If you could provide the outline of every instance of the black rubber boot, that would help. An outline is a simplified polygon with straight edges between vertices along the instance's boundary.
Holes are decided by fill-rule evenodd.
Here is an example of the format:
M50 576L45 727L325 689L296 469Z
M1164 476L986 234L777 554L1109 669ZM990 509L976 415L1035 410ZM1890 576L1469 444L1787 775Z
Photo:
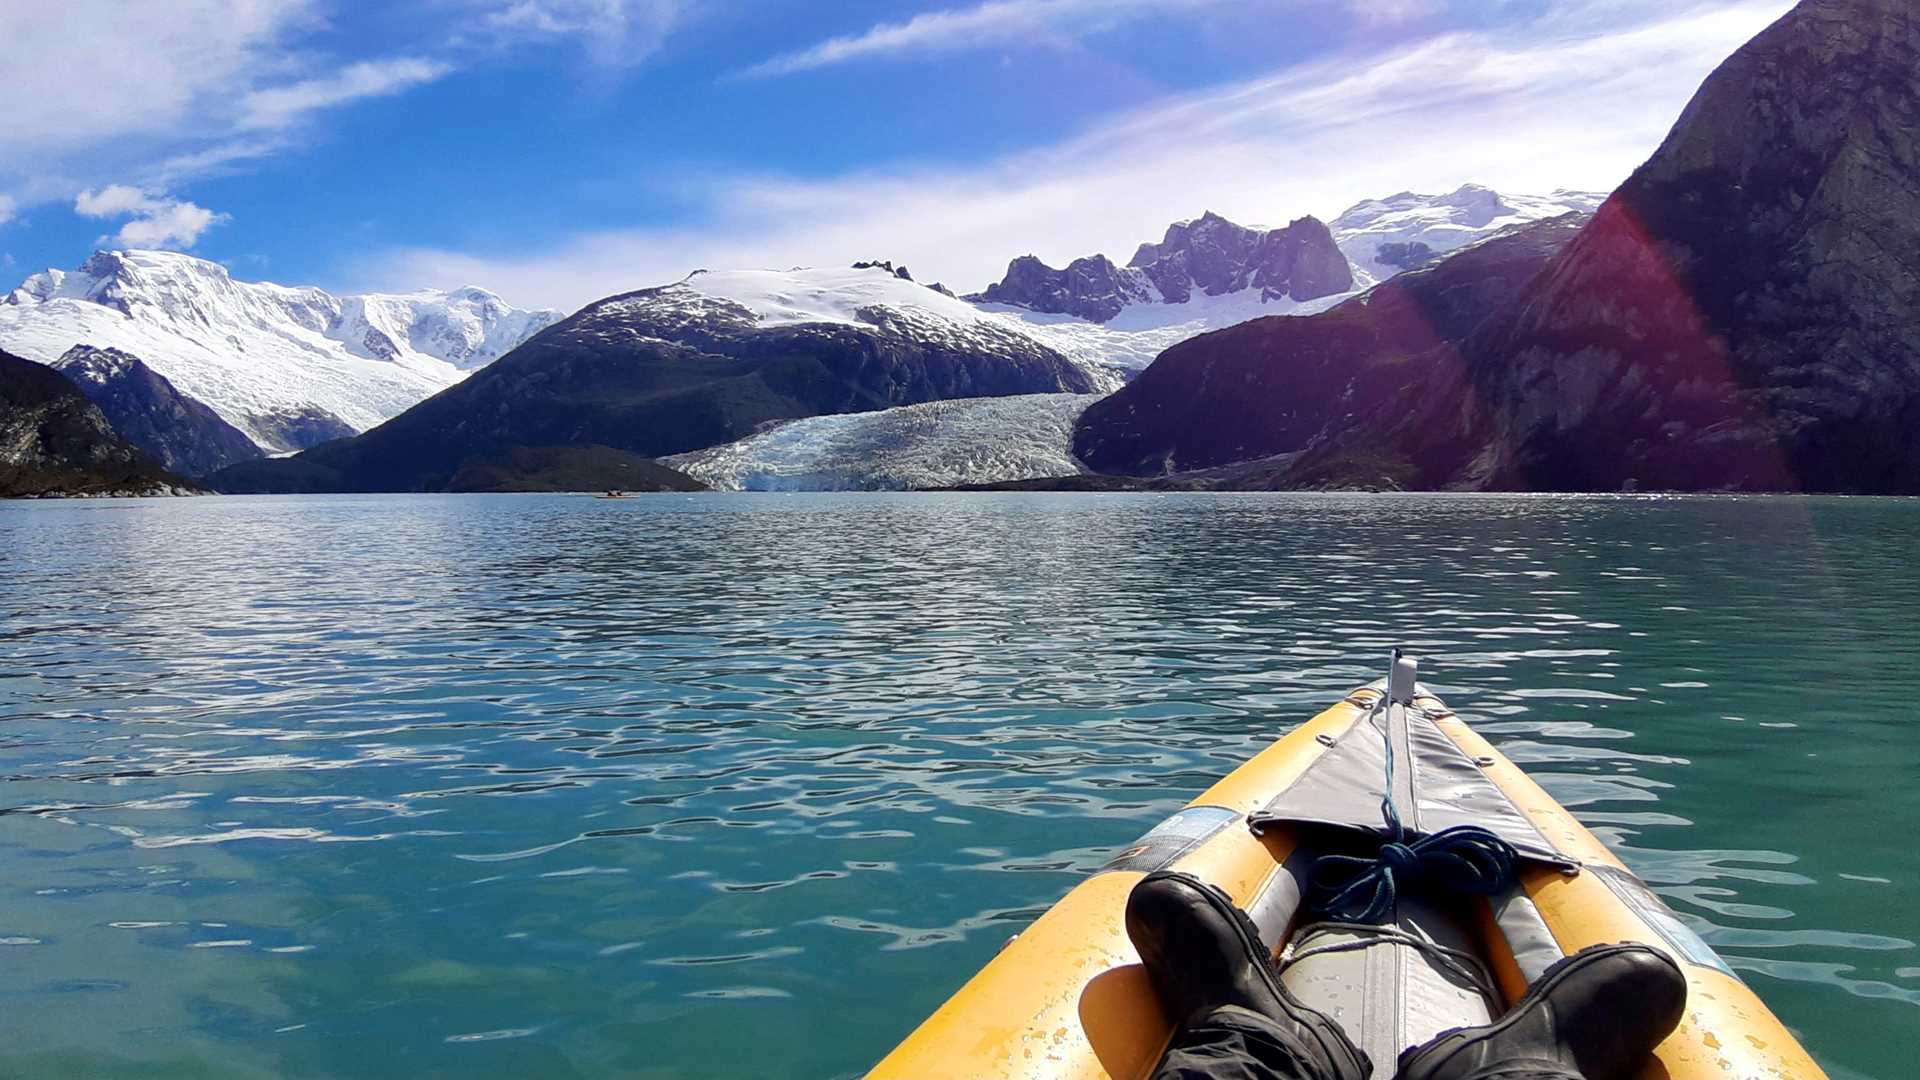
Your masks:
M1353 1045L1335 1020L1297 1001L1276 978L1271 957L1251 919L1218 889L1188 874L1157 870L1131 891L1126 910L1126 927L1165 1009L1182 1027L1225 1006L1241 1007L1275 1021L1276 1032L1299 1044L1300 1057L1323 1067L1326 1080L1367 1080L1372 1070L1369 1056Z
M1687 983L1679 967L1666 954L1641 944L1593 946L1553 964L1504 1017L1487 1025L1450 1031L1399 1056L1399 1080L1463 1080L1500 1075L1500 1070L1534 1065L1529 1075L1562 1075L1590 1080L1629 1080L1643 1067L1649 1054L1680 1023L1687 996Z

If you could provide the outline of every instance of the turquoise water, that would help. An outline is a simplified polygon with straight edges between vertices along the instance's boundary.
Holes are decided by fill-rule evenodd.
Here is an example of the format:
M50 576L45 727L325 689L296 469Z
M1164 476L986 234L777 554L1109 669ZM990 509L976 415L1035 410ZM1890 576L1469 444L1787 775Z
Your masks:
M1425 676L1451 703L1595 828L1725 955L1837 1076L1899 1080L1920 1041L1920 501L1386 496L704 495L611 500L538 496L236 498L0 506L0 1075L48 1077L805 1077L857 1075L1082 874L1271 739L1381 668L1390 645L1425 656Z

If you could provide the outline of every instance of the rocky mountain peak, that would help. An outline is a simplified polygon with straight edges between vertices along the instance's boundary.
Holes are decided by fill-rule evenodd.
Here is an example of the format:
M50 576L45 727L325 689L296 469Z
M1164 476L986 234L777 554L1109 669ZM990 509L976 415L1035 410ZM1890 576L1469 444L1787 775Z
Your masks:
M893 274L898 278L908 281L914 280L904 263L897 267L889 260L869 260L867 261L857 261L852 264L852 269L860 270L877 268Z
M1262 299L1306 301L1351 290L1352 272L1325 224L1306 216L1281 229L1263 230L1242 227L1209 210L1196 219L1170 225L1160 243L1143 243L1125 267L1119 267L1104 255L1084 256L1058 271L1031 255L1013 259L1003 280L990 286L973 299L1027 308L1035 312L1068 314L1095 322L1108 322L1130 305L1152 303L1183 304L1199 293L1213 297L1257 288Z
M129 353L114 348L98 348L86 345L76 345L65 353L53 366L67 374L69 378L99 381L123 376L141 366L140 361Z

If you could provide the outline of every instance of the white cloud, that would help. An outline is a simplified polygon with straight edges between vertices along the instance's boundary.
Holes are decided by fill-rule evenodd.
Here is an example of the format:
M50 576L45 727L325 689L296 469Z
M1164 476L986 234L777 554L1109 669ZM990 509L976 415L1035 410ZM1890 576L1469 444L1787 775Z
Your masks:
M17 203L13 198L0 193L0 225L4 225L16 215Z
M226 139L198 149L189 150L166 157L143 171L157 186L169 186L187 179L228 172L241 163L271 156L287 148L289 142L286 132L271 132L263 134L253 134Z
M228 215L214 212L190 202L152 193L129 185L108 185L97 190L83 191L75 198L74 211L79 215L96 218L130 217L112 238L119 245L132 248L191 248L207 228L229 219Z
M125 3L120 0L65 0L51 4L27 0L0 0L0 70L6 71L10 107L0 111L0 160L65 153L117 138L138 141L195 128L202 113L218 109L222 99L285 66L283 39L315 18L311 0L169 0L165 3Z
M970 290L998 277L1011 256L1032 252L1055 264L1098 250L1124 258L1142 240L1157 239L1167 223L1212 209L1243 222L1277 224L1302 213L1330 217L1359 199L1407 189L1441 191L1474 181L1517 192L1612 188L1654 149L1702 79L1719 61L1790 6L1790 0L1647 0L1576 22L1562 14L1532 29L1436 36L1384 55L1334 57L1234 85L1170 99L1114 119L1071 140L968 168L856 173L821 181L748 176L719 184L704 176L688 184L711 201L704 222L670 229L623 229L580 234L545 251L486 254L427 249L376 252L360 269L366 285L398 288L483 282L522 303L569 306L628 289L677 279L693 268L815 265L878 257L908 262L919 276Z
M114 217L149 211L162 205L161 201L139 189L128 185L109 185L96 191L83 191L77 196L74 206L75 213L90 217Z
M484 17L486 26L516 43L532 38L580 38L585 44L591 60L604 67L627 68L651 56L686 14L682 0L513 0Z
M0 71L5 71L10 108L0 109L0 189L25 205L68 200L88 185L130 177L152 187L164 187L297 146L296 131L328 108L372 96L396 93L444 74L448 67L435 60L406 57L341 63L310 47L335 0L168 0L164 3L127 3L122 0L0 0Z
M951 52L1037 39L1076 37L1132 18L1164 14L1175 8L1201 6L1218 0L992 0L972 6L925 13L902 22L879 24L862 33L830 38L807 48L773 57L737 73L749 78L785 75L878 56Z
M389 96L441 77L451 70L445 63L417 58L397 58L353 63L332 74L254 91L245 97L238 126L244 130L284 128L319 110L367 98Z

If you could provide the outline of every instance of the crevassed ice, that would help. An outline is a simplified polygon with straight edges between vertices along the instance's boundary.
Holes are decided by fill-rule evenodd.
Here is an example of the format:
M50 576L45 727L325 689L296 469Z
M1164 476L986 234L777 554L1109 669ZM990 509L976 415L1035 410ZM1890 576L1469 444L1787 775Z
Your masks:
M814 417L785 423L738 441L661 460L718 489L766 491L898 490L1079 474L1085 471L1071 452L1072 425L1099 394L1043 394L939 401L872 412Z

